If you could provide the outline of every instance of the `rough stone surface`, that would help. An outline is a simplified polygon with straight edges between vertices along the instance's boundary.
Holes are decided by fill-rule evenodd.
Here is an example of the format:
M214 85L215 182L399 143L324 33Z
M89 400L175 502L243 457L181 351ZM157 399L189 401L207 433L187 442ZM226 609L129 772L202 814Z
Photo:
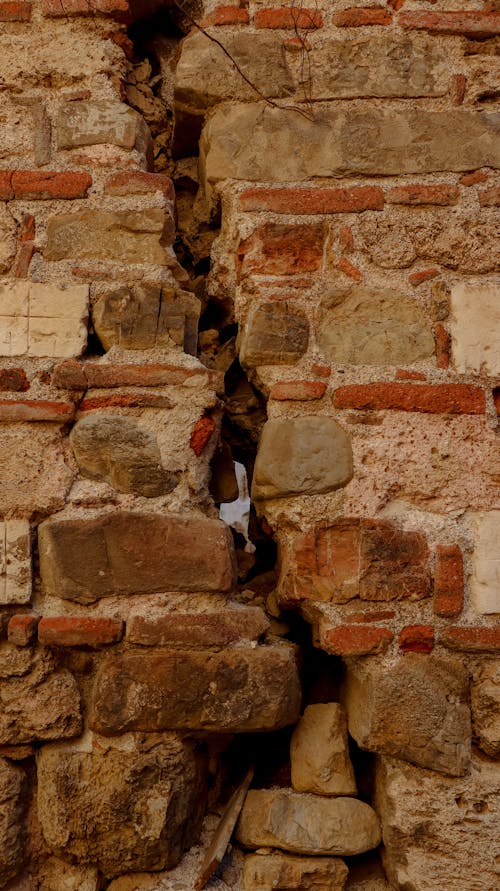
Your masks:
M345 700L349 731L361 748L398 757L415 764L445 774L460 776L467 772L470 760L471 728L468 701L468 673L459 660L443 658L438 656L408 653L392 666L366 661L349 664L346 677Z
M139 264L146 263L162 266L168 265L169 257L163 244L170 244L170 239L165 237L165 213L161 207L153 207L141 211L127 210L108 211L88 209L74 213L60 214L49 219L47 226L47 244L43 256L48 260L55 261L75 258L81 259L107 259Z
M26 423L18 423L10 425L2 424L0 428L0 498L3 512L13 511L26 517L38 514L44 516L53 511L59 510L64 506L65 498L73 479L73 474L65 463L61 435L53 425L40 423L33 430L33 425Z
M276 847L293 853L347 856L362 853L376 847L380 840L380 831L376 813L368 805L353 798L326 798L310 794L297 793L287 789L270 790L250 790L237 825L236 838L245 848Z
M156 738L142 747L84 751L82 747L55 743L41 749L37 761L39 783L38 814L45 839L52 851L71 859L79 865L96 865L108 878L122 873L149 869L158 870L175 866L186 847L193 843L199 830L204 803L205 764L194 745L171 737Z
M58 285L20 281L0 284L0 354L5 356L56 357L67 358L80 355L84 351L87 341L87 325L89 289L87 285Z
M381 815L384 846L384 865L392 886L420 891L462 891L466 888L476 891L493 891L498 885L498 862L500 854L498 831L498 822L500 818L500 777L497 763L477 759L473 761L470 773L459 779L440 776L433 771L420 769L392 759L383 758L377 771L376 790L377 809Z
M352 452L349 438L345 431L332 419L316 416L301 418L266 421L261 435L252 484L252 498L257 501L272 498L281 498L296 495L328 492L346 485L352 477Z
M466 372L496 374L500 373L500 284L489 282L478 282L474 283L460 282L453 286L451 292L451 328L453 364L459 372Z
M45 590L57 596L83 603L88 603L113 594L133 594L166 591L187 591L227 592L232 589L234 581L233 546L229 530L222 522L198 517L183 517L136 513L117 512L92 519L56 520L45 521L39 528L40 569Z
M90 867L80 867L72 865L56 857L50 857L42 866L39 876L39 891L99 891L100 880L97 869Z
M308 706L293 733L290 749L292 785L297 792L311 792L319 795L342 796L356 795L357 789L352 765L349 756L346 719L341 705L337 703L320 703Z
M143 149L148 139L148 128L140 114L123 103L111 101L79 101L63 103L60 107L55 122L56 137L59 149L72 149L76 147L106 143L110 143L129 150L136 148Z
M0 604L27 604L31 598L32 586L30 529L27 520L17 519L0 522Z
M245 858L243 877L245 891L296 891L344 891L348 870L346 865L342 860L330 858L299 857L276 852L250 855Z
M174 650L165 650L157 654L128 655L111 657L103 663L95 682L90 719L93 729L106 736L133 730L155 731L166 730L204 730L229 733L274 730L295 722L299 714L301 694L294 649L288 646L274 647L238 648L215 653Z
M336 363L349 363L366 365L407 364L424 360L432 356L435 351L434 341L430 328L418 303L391 289L380 290L363 286L355 286L347 291L335 291L327 295L322 304L317 338L320 347L326 357Z
M119 491L133 493L149 497L158 496L172 491L178 483L178 474L164 469L156 436L133 420L123 417L100 414L81 419L73 428L70 439L81 473L86 477L107 482Z
M0 888L6 885L20 872L25 856L25 840L23 822L26 803L26 778L23 769L10 763L7 759L0 758Z
M242 607L210 612L192 613L149 611L146 617L140 614L132 614L127 622L127 640L131 643L147 646L179 646L189 648L225 647L243 640L258 640L269 630L269 620L262 609L255 607Z
M243 331L240 348L240 360L243 366L274 365L286 365L295 363L306 351L309 337L309 326L304 314L282 303L266 303L256 307L252 310Z
M474 549L472 557L472 574L470 580L472 603L477 612L483 614L500 614L500 510L470 514L469 520L474 542Z
M493 660L482 664L475 670L471 687L471 704L474 736L482 750L492 758L500 758L500 660Z
M16 251L16 239L17 227L14 219L7 209L0 206L0 273L8 272L14 260Z

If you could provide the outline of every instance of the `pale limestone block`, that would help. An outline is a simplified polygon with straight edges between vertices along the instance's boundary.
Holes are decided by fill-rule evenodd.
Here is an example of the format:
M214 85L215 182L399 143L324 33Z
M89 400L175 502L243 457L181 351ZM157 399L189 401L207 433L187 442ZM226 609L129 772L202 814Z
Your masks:
M89 297L89 289L87 285L58 286L51 284L18 282L0 285L0 354L6 356L15 356L26 355L36 357L52 356L59 358L68 358L82 354L87 341L87 322Z
M468 515L474 542L474 550L472 558L472 574L470 580L470 587L473 606L477 612L486 615L500 613L500 510L481 512Z
M296 791L335 796L344 795L356 795L356 783L348 749L346 718L341 705L337 703L318 703L307 707L293 734L290 749L292 786Z
M461 372L474 372L495 374L500 372L500 280L480 283L461 282L454 285L451 292L451 317L450 324L452 339L452 353L454 367Z
M30 529L28 521L23 519L12 519L0 523L0 604L20 604L29 603L31 597L32 587L30 537Z
M89 290L87 285L56 286L50 283L30 283L30 306L29 313L31 318L80 319L85 316L88 306L88 296Z
M9 357L23 355L27 352L28 340L27 306L29 282L9 282L0 284L0 355Z

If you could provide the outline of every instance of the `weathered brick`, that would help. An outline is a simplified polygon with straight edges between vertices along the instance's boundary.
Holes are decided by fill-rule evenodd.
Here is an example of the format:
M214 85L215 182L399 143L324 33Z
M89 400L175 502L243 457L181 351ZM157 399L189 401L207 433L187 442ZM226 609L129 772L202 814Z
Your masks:
M410 380L423 381L427 380L427 375L424 373L409 369L397 369L395 373L395 380Z
M123 635L123 621L114 618L98 617L64 616L65 617L42 618L38 626L38 640L43 645L68 647L83 646L97 649L101 646L119 642Z
M75 412L75 407L73 403L67 403L51 401L35 400L6 400L0 399L0 423L26 421L32 421L66 423L73 419Z
M30 384L26 376L26 372L21 368L0 368L0 391L7 391L22 392L28 390L30 386Z
M280 214L299 215L305 215L361 212L367 210L382 210L384 205L384 194L381 188L373 186L360 186L362 187L342 188L249 188L240 193L239 202L240 208L245 211L267 211Z
M106 180L104 188L105 194L118 197L132 195L153 193L160 190L171 202L175 199L175 192L172 180L168 175L137 171L116 173Z
M16 278L21 278L26 279L28 276L30 264L36 250L35 246L33 242L26 242L20 244L18 252L13 266L10 273Z
M346 258L341 258L337 264L337 268L341 270L343 273L356 282L360 282L362 278L362 273L360 269L353 264Z
M370 384L348 385L340 387L334 392L334 407L364 410L393 410L434 413L471 414L483 414L485 410L485 392L478 387L465 384L420 385L381 382Z
M161 394L146 392L145 393L137 392L132 394L117 394L97 396L86 396L77 408L81 412L92 411L98 409L104 409L114 407L134 408L141 407L150 407L162 409L168 409L172 408L174 404L170 398Z
M433 650L435 641L434 634L434 628L429 625L411 625L402 629L398 638L399 648L404 652L429 653Z
M175 386L181 386L197 377L202 384L208 379L218 382L218 375L201 366L197 368L179 366L168 364L137 365L133 364L100 364L89 362L84 363L72 360L55 365L53 377L54 386L64 389L84 389L88 387L99 388L132 387L136 386L147 387L155 387L168 385Z
M24 647L33 643L36 638L37 626L40 618L31 614L13 615L8 623L8 641L13 644Z
M216 423L214 419L210 417L204 416L197 421L191 433L190 440L190 447L198 458L201 455L212 438L216 428Z
M27 200L34 199L76 199L86 197L89 189L92 184L92 178L89 173L73 171L56 172L41 170L13 170L11 173L10 184L11 198Z
M388 10L381 7L369 7L367 8L352 8L339 11L333 14L333 23L338 27L354 27L380 25L390 25L392 22L392 15Z
M278 382L271 387L270 394L271 399L282 401L288 400L299 401L307 401L319 399L323 396L326 390L326 383L319 381L309 381L305 380L302 381Z
M484 182L488 179L488 174L480 170L479 170L464 174L459 178L459 182L463 185L468 187Z
M414 273L411 273L408 277L409 282L415 287L440 275L440 271L436 268L429 269L418 271Z
M479 191L478 196L480 205L483 207L500 207L500 186L494 186L488 189Z
M305 225L287 225L268 223L256 229L247 239L240 242L238 249L238 258L241 276L251 273L278 275L292 275L300 273L317 271L322 266L324 241L326 236L325 226L321 224Z
M292 29L309 30L321 28L323 25L323 18L321 12L314 8L294 7L288 7L284 6L280 8L268 8L257 10L254 16L254 24L256 28L281 29Z
M437 615L444 618L452 618L458 616L462 611L464 600L464 580L463 557L459 545L438 545L436 552L436 563L434 575L434 610Z
M393 187L386 193L385 200L389 203L416 206L426 205L447 206L452 205L457 203L460 194L458 187L446 184L432 184L430 185L420 184Z
M249 14L247 9L234 5L221 5L208 13L200 22L200 26L205 28L215 26L220 26L245 24L249 24Z
M500 32L500 12L487 12L478 10L452 11L412 11L400 12L397 23L404 29L423 29L435 33L464 35L472 38L493 37Z
M153 647L162 646L179 647L188 649L211 648L222 648L243 640L257 640L265 634L269 626L269 621L263 611L255 606L246 608L200 613L186 613L174 612L131 616L127 622L126 640L130 643Z
M379 654L387 650L394 637L393 633L388 628L368 626L356 624L354 625L343 625L323 631L321 635L321 648L334 655L343 656L358 656Z
M464 101L468 82L466 75L462 74L454 74L451 78L449 94L450 92L450 98L453 105L458 106L462 105Z
M0 22L28 22L31 20L32 12L32 2L23 2L23 0L3 0L0 3Z
M500 652L500 626L486 627L466 627L452 626L445 629L440 633L439 642L443 645L451 649L471 653L496 653Z
M440 322L434 326L434 335L436 346L436 363L438 368L446 369L450 366L451 337L446 328Z

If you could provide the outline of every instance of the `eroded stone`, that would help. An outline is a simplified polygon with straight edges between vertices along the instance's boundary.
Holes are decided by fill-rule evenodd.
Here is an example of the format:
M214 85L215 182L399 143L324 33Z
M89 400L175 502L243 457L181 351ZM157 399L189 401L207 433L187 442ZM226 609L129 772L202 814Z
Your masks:
M292 309L285 303L265 303L252 309L243 331L240 350L240 360L243 366L274 365L294 364L307 350L309 334L309 325L303 313Z
M4 273L8 272L14 260L17 246L17 226L14 219L7 209L0 207L0 273Z
M70 149L80 146L100 144L113 144L129 150L135 148L144 152L150 139L149 129L142 116L124 103L106 100L99 101L72 101L61 104L57 114L55 124L58 149Z
M493 660L482 664L474 673L471 688L471 704L474 734L480 747L491 757L500 758L500 660Z
M154 264L162 266L168 265L169 258L164 246L171 244L171 233L166 225L169 221L161 207L152 207L139 211L125 210L113 212L89 209L75 213L62 214L49 218L47 225L47 245L44 252L45 259L53 261L75 258L81 259L107 259L120 261L130 264Z
M290 748L292 787L299 792L311 792L319 795L340 796L355 796L357 792L353 769L349 756L346 719L341 705L337 703L320 703L308 706L293 733Z
M21 870L25 856L24 816L27 802L26 797L26 777L23 769L12 764L4 758L0 758L0 887L4 888Z
M25 604L30 602L32 587L30 527L27 520L17 519L11 519L4 521L0 521L0 604Z
M243 881L245 891L295 891L344 891L348 870L346 865L341 859L325 858L301 857L275 852L248 855L244 861Z

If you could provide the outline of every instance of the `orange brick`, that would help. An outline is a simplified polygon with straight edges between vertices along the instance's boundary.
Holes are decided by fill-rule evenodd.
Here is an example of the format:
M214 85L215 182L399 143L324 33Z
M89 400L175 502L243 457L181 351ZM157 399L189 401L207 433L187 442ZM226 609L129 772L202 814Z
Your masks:
M484 207L500 207L500 186L495 186L485 190L481 190L478 194L479 200L480 205Z
M465 186L472 186L476 184L484 182L488 179L488 175L484 172L480 170L478 170L462 175L459 180L460 183Z
M322 265L326 230L324 224L300 225L284 225L268 223L256 229L246 240L240 243L238 250L241 273L253 273L276 275L288 275L317 271Z
M423 381L427 380L427 375L421 372L416 371L407 369L397 369L395 373L395 380L412 380Z
M199 23L203 27L249 24L249 15L247 10L238 6L232 5L221 5L207 14Z
M338 388L334 394L334 407L339 408L366 410L394 410L433 413L471 414L484 414L486 404L484 392L481 388L466 384L415 384L378 382L380 383L347 385Z
M411 274L408 277L409 282L415 287L423 283L436 277L440 274L439 270L435 268L425 270L421 270Z
M445 184L428 185L422 184L398 186L390 189L386 195L386 200L388 203L409 205L413 206L428 205L447 206L455 204L459 197L459 190L457 186Z
M190 442L190 447L195 453L198 458L200 456L212 438L216 428L216 424L213 418L204 416L197 421L191 433Z
M289 29L312 30L323 27L323 19L322 15L318 10L311 8L302 8L296 7L284 6L280 8L267 8L259 10L255 13L254 20L254 24L256 28L276 29L291 30Z
M453 618L459 615L463 609L464 597L464 574L462 553L458 545L438 545L437 550L436 564L434 578L434 610L437 615L444 618Z
M74 199L86 197L88 190L92 184L92 178L88 173L71 171L58 172L31 170L13 170L11 174L11 185L12 197L16 199Z
M434 335L436 347L436 359L437 367L444 369L449 368L450 362L451 338L449 333L441 323L437 323L434 329Z
M118 407L133 408L138 407L171 408L173 404L168 397L158 394L148 393L140 393L116 395L98 396L85 398L79 406L79 410L83 412L93 410L114 407Z
M352 279L357 282L361 281L362 277L361 270L353 264L346 258L342 257L338 262L337 267L345 274Z
M398 641L400 649L404 652L409 652L428 653L432 651L435 643L434 628L429 625L413 625L404 627L399 635Z
M106 180L104 190L105 194L115 196L125 196L139 194L146 194L161 190L172 202L175 198L175 192L172 180L168 175L137 171L117 173Z
M359 656L383 653L387 650L394 637L393 633L389 629L381 627L365 626L357 625L345 625L330 629L323 633L321 643L323 649L332 654L340 656Z
M404 11L399 14L398 23L403 29L421 29L436 33L462 35L472 37L491 37L500 33L500 12L470 11L425 11Z
M36 638L36 634L39 617L32 614L23 614L21 615L15 615L10 618L8 625L8 641L18 646L28 646L34 642Z
M447 628L441 632L439 640L441 644L451 649L465 652L476 653L500 653L500 626L488 627L465 627L453 626Z
M98 617L66 616L64 617L42 618L38 627L38 639L41 644L49 646L86 646L94 649L120 641L123 635L123 621L114 618Z
M43 422L54 422L65 423L69 421L74 417L75 409L73 403L69 403L35 400L2 400L0 402L0 422L38 421Z
M363 186L348 188L249 188L242 192L239 197L240 208L245 211L264 211L292 215L344 213L361 212L367 210L382 210L384 205L384 196L381 188L373 186Z
M326 383L318 381L306 381L278 382L271 387L270 396L271 399L282 401L288 400L299 401L306 401L319 399L323 396L326 390Z
M0 22L28 22L31 20L32 10L32 2L22 2L22 0L3 0L0 3Z
M379 7L371 7L369 8L352 8L336 12L333 17L333 23L338 27L354 27L380 25L384 26L392 24L392 14L386 9Z

